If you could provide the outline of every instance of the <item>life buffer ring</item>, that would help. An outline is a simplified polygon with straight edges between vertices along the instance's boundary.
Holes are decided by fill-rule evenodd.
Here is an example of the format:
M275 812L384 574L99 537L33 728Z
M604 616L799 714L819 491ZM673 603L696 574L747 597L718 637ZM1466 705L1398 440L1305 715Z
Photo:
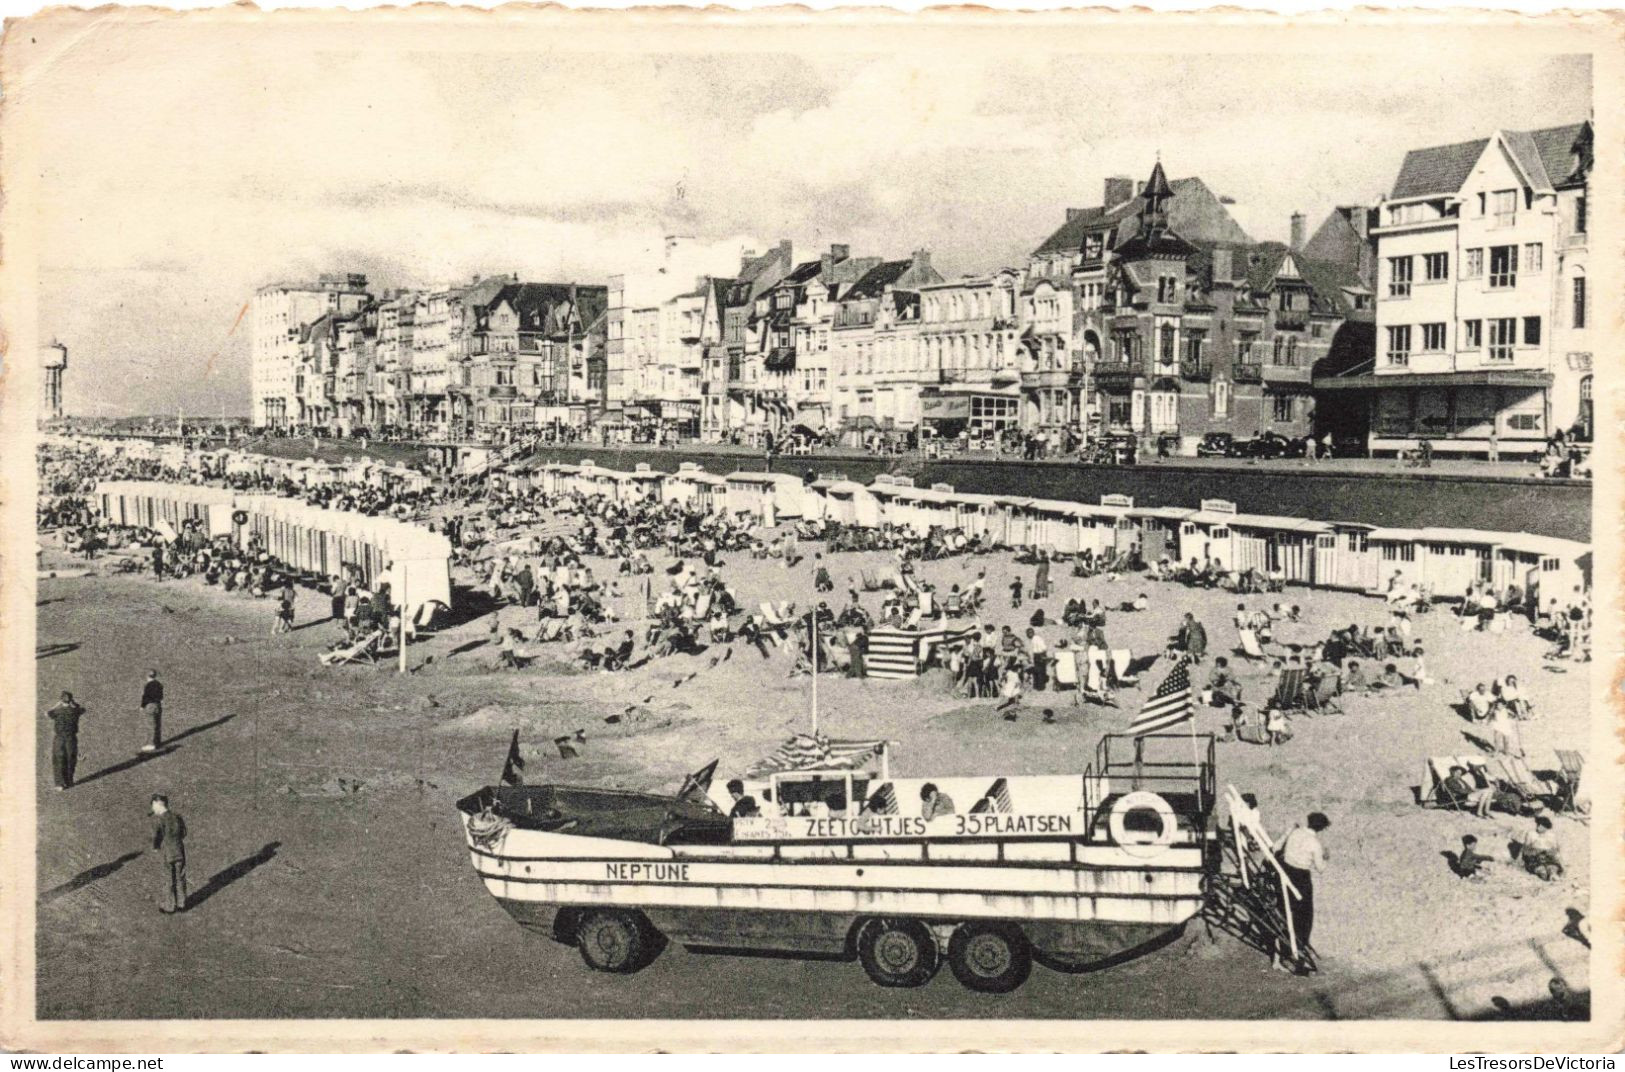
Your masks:
M1168 845L1174 840L1178 830L1177 820L1172 808L1164 798L1155 793L1147 791L1132 791L1116 801L1109 818L1109 831L1114 843L1119 847L1159 849ZM1144 809L1151 810L1158 816L1161 824L1159 832L1153 836L1139 831L1131 832L1126 829L1126 818L1130 812Z
M249 520L247 511L239 509L233 512L232 517L232 521L238 525L245 525Z

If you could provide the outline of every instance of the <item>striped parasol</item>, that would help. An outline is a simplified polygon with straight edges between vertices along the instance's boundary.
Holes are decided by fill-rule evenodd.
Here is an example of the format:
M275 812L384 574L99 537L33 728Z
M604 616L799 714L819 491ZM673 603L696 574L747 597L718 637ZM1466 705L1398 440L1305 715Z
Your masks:
M819 734L797 734L769 755L758 761L746 770L745 777L757 778L785 772L812 769L848 769L860 766L879 753L887 743L883 740L835 740Z

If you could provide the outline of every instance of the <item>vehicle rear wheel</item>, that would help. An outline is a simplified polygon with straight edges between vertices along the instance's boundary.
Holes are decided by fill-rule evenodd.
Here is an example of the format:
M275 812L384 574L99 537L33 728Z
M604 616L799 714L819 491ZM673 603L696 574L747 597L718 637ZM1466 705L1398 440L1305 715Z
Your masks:
M585 913L576 924L576 944L584 962L594 970L612 973L627 974L635 972L651 963L664 948L665 939L639 914L622 910L595 910Z
M865 971L876 984L886 987L917 987L925 984L934 976L941 963L935 940L924 923L910 919L874 919L865 924L860 932L857 945L859 959Z
M1007 993L1019 987L1030 975L1032 963L1031 946L1018 928L1009 924L985 922L964 923L955 930L950 938L948 956L951 970L960 983L969 989L990 993Z

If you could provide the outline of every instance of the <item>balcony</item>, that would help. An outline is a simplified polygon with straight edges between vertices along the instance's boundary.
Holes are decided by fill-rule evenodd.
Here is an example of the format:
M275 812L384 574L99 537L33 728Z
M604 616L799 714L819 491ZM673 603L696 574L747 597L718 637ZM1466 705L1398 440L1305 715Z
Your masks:
M1231 372L1231 377L1234 383L1250 383L1254 384L1261 383L1263 379L1262 366L1256 364L1245 363L1233 365Z
M1212 377L1212 367L1210 362L1184 360L1179 363L1179 375L1183 380L1195 382L1209 382Z
M1262 372L1263 379L1267 382L1278 383L1308 383L1311 379L1311 369L1305 365L1275 365L1271 364L1259 366Z
M1276 330L1297 331L1304 331L1308 325L1308 312L1299 310L1276 310L1274 323Z
M487 397L494 400L511 400L517 398L517 389L515 385L509 384L501 384L497 385L491 385L486 388Z

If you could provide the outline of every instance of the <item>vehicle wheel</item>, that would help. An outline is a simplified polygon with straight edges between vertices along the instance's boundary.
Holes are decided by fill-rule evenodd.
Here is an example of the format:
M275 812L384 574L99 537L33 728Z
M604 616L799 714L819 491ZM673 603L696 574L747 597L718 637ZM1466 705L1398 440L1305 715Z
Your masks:
M910 919L875 919L866 924L860 932L857 945L859 959L865 971L876 984L886 987L917 987L925 984L934 976L941 963L935 940L924 923Z
M1032 960L1031 947L1019 929L1009 924L973 922L961 925L953 933L949 943L948 957L951 970L960 983L969 989L990 993L1007 993L1019 987L1030 975Z
M594 910L583 915L575 926L576 944L584 962L594 970L612 973L627 974L635 972L651 963L664 948L665 940L641 915L621 910Z

